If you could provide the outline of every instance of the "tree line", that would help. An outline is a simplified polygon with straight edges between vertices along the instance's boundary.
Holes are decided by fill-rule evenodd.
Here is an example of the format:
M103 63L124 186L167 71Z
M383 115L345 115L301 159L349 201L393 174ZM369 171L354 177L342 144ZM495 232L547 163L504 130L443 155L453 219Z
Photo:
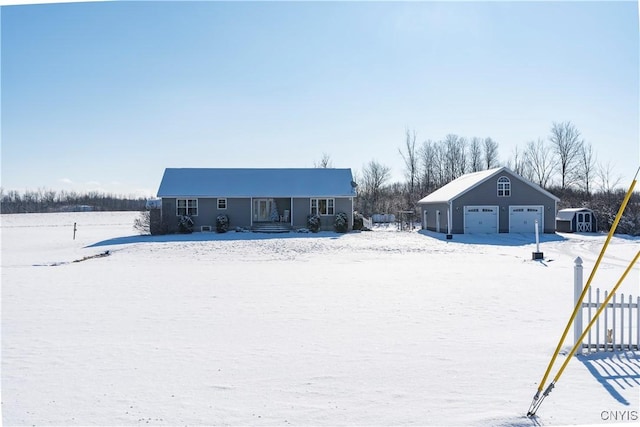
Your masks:
M391 182L391 168L373 159L355 173L355 180L358 184L357 210L367 216L377 213L395 213L406 210L418 212L417 201L464 174L505 166L560 198L559 209L570 207L586 207L594 210L600 230L608 230L626 193L619 187L621 178L617 176L611 163L599 162L592 145L585 140L578 129L569 121L552 123L547 137L528 141L522 146L516 146L506 162L499 161L499 143L490 137L464 137L450 133L440 140L426 140L418 143L416 131L406 130L404 144L397 150L404 163L403 173L405 180L401 182ZM621 233L640 234L639 196L636 191L632 197L618 228ZM329 162L326 153L317 167L326 167Z
M25 213L38 213L59 212L79 210L112 211L139 211L145 209L146 198L140 198L121 196L96 192L79 193L74 191L58 191L42 188L35 190L28 190L20 192L14 190L6 191L0 187L0 210L2 214Z

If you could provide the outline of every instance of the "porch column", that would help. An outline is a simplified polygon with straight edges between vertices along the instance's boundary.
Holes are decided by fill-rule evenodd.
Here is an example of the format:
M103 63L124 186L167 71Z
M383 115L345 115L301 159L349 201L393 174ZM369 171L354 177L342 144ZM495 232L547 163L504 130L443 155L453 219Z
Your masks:
M289 217L291 227L293 227L293 197L290 197L290 219Z
M251 229L253 226L253 218L254 214L253 209L254 205L253 201L253 197L251 197L250 200L250 223Z

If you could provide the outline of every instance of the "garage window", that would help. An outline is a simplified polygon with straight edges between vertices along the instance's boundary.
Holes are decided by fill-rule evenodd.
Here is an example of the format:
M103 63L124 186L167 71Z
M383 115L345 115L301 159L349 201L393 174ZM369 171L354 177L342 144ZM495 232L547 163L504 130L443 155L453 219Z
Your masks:
M498 197L510 197L511 193L511 189L510 180L505 176L503 176L498 179L497 184L497 193Z

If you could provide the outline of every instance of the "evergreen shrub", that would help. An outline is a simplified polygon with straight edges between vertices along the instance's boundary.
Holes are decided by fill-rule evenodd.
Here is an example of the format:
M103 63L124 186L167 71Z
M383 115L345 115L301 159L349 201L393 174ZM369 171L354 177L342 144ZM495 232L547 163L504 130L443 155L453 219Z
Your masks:
M228 231L229 227L229 217L225 214L221 214L216 217L216 231L219 233L224 233Z
M335 218L334 227L336 232L341 233L346 233L348 230L348 218L347 214L343 212L339 212L336 216Z
M321 223L320 218L317 214L313 215L308 215L307 218L307 227L311 232L316 233L319 231Z

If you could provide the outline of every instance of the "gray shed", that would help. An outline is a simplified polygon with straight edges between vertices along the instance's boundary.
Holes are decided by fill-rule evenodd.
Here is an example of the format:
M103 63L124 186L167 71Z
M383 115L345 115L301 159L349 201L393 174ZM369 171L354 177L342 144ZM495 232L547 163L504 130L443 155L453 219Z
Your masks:
M593 211L587 208L566 208L558 211L556 218L556 228L558 232L593 232L597 231L597 225L596 218Z

